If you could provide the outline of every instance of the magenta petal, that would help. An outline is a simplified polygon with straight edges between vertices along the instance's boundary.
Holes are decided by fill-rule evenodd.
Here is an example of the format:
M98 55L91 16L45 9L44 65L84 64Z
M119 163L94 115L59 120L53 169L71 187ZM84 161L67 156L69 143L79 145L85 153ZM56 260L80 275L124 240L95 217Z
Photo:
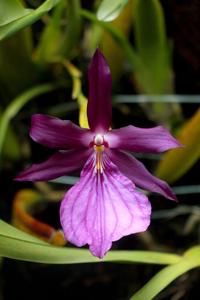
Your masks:
M61 176L65 175L68 173L81 168L85 163L87 159L91 152L91 150L68 150L64 151L60 151L51 156L48 160L42 163L36 164L34 164L24 171L19 174L15 179L15 180L20 181L42 181L54 179Z
M111 78L110 70L108 65L102 53L97 49L93 57L90 65L88 74L89 80L89 92L87 112L88 116L88 120L90 128L93 132L103 133L108 130L111 124L112 115L111 92L112 85Z
M64 120L54 117L46 115L38 114L34 114L32 118L30 133L31 138L38 143L39 143L50 148L55 148L64 149L71 148L69 149L76 148L82 148L88 146L92 138L91 136L92 134L89 130L81 128L70 121Z
M120 173L118 169L108 158L104 157L104 169L102 174L95 173L94 166L94 156L90 157L81 174L80 181L67 192L61 205L60 212L60 217L65 236L68 241L80 247L89 243L89 248L93 255L102 258L111 247L113 242L126 235L144 231L146 230L150 222L151 206L146 196L136 190L134 185L130 180Z
M109 144L110 148L116 148L136 152L145 152L158 153L174 148L180 147L181 145L170 133L169 131L161 126L159 126L152 128L141 128L135 127L130 125L119 129L113 130L107 133L105 137Z
M135 185L149 191L158 193L164 196L169 199L177 201L175 194L173 192L167 183L152 175L145 167L145 166L131 155L122 151L114 150L108 150L107 153L110 158L117 166L122 173L135 183Z

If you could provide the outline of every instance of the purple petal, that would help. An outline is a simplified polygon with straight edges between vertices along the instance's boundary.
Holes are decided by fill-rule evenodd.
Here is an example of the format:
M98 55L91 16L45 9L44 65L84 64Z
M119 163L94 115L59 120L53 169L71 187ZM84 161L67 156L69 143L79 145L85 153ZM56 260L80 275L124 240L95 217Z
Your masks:
M118 129L110 131L106 134L105 139L108 141L110 148L115 148L122 149L135 152L144 152L159 153L165 151L169 149L180 147L181 145L169 132L169 131L161 126L159 126L152 128L141 128L135 127L130 125L130 126L125 127Z
M175 194L173 192L167 183L152 175L145 167L145 166L131 155L127 153L121 151L115 150L108 150L107 153L110 158L117 166L122 173L135 183L135 185L149 191L158 193L164 196L169 199L177 201Z
M64 120L54 117L46 115L38 114L34 114L32 118L30 133L31 138L38 143L39 143L50 148L57 148L62 149L71 148L69 149L76 148L80 148L87 147L91 141L93 137L92 133L89 130L81 128L70 121Z
M89 243L89 248L93 255L102 258L111 247L113 242L126 235L144 231L146 230L150 222L151 206L146 196L136 190L134 184L127 178L121 174L116 166L105 155L104 162L104 169L102 174L94 172L94 156L90 157L81 174L80 181L67 192L61 205L60 212L60 217L66 240L80 247Z
M20 181L44 181L54 179L67 174L68 173L81 168L85 163L91 153L92 150L68 150L66 151L60 151L56 153L52 156L46 161L42 163L38 164L34 164L24 171L19 174L15 179L15 180Z
M112 115L111 92L112 84L110 70L108 65L102 53L97 49L93 57L90 65L88 74L89 80L89 93L87 110L88 118L89 125L91 130L98 133L103 133L108 130L111 124Z

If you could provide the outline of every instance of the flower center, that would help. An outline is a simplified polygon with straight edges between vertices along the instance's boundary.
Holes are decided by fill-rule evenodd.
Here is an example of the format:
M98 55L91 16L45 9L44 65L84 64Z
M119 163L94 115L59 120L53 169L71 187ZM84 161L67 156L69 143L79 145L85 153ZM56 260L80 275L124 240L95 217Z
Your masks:
M99 134L97 134L94 138L94 142L95 158L95 171L101 173L103 172L103 158L104 144L104 140L103 135Z
M94 139L94 144L97 146L103 145L104 141L104 139L102 135L101 134L97 134Z

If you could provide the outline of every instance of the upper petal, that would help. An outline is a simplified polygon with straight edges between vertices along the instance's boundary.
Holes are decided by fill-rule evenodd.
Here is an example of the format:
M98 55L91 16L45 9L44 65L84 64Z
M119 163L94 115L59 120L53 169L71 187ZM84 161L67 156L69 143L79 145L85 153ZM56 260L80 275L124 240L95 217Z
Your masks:
M50 148L57 148L62 149L87 147L92 139L92 134L89 130L81 128L70 121L64 120L51 116L40 114L36 114L32 116L30 134L31 138L35 141L41 144Z
M103 173L95 173L94 166L94 158L90 157L81 174L80 181L67 192L61 204L60 213L61 222L66 239L77 246L81 246L88 244L93 255L102 258L112 245L112 241L115 241L126 235L139 232L145 231L149 225L150 219L151 207L147 197L143 194L135 190L135 186L130 180L120 173L118 169L108 158L104 157L104 168Z
M114 130L108 132L105 137L109 144L109 148L115 148L122 149L135 152L146 152L157 153L165 151L169 149L180 147L181 145L170 133L169 131L161 126L150 128L140 128L131 125Z
M85 163L87 159L91 152L91 149L87 150L72 150L60 151L51 156L48 160L42 163L36 164L34 164L18 175L15 179L15 180L20 181L44 181L54 179L67 174L68 173L81 168Z
M169 199L173 200L177 200L175 195L167 183L152 175L145 167L141 162L136 159L131 155L122 151L114 150L108 150L107 153L111 160L116 164L120 171L121 172L136 184L136 186L137 186L149 191L159 193Z
M110 71L109 67L102 53L97 49L92 59L91 63L89 67L88 77L89 81L89 93L87 111L89 125L91 130L95 132L102 133L108 130L111 124L112 114L111 93L112 83Z

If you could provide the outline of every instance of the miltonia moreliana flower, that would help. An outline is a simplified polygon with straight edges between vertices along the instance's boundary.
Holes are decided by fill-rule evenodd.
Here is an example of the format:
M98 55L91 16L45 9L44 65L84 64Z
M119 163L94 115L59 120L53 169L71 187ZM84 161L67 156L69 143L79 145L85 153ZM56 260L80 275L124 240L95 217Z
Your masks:
M141 162L132 156L128 151L158 153L180 146L179 142L164 128L160 126L146 129L135 127L131 125L118 129L110 130L112 117L111 92L111 76L109 67L102 53L97 49L92 59L89 69L89 92L87 113L90 129L81 128L73 123L50 116L38 114L32 116L30 135L33 140L43 145L56 150L55 154L43 163L33 165L18 176L15 180L24 181L32 181L51 180L82 168L80 179L66 194L61 204L60 213L60 219L66 239L79 247L88 244L93 255L102 258L111 247L113 242L127 235L144 231L148 228L150 223L151 205L146 195L138 191L136 187L158 193L172 200L177 200L167 183L151 175Z

